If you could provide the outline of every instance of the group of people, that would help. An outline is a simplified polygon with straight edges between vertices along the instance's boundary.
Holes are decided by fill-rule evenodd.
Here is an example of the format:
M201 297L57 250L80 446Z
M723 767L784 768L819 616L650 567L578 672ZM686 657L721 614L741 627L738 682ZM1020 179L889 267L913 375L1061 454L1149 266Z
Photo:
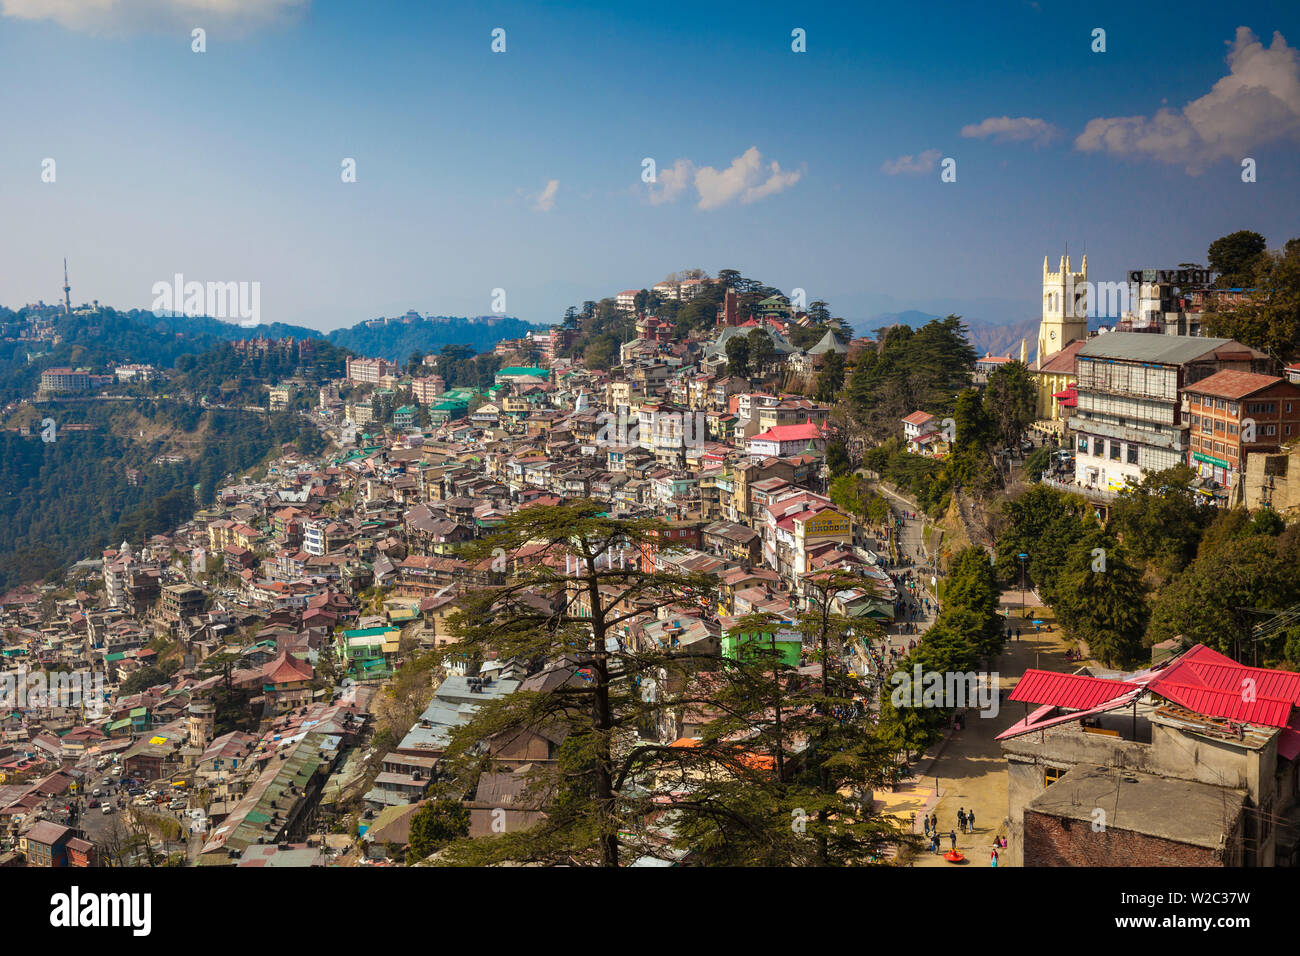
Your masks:
M941 849L941 842L942 836L938 830L937 821L937 814L931 814L923 818L925 834L930 839L929 848L930 852L938 854ZM950 851L955 851L957 835L955 829L947 833L950 843Z
M975 813L973 809L967 810L960 806L957 815L957 829L951 829L946 835L950 845L950 852L955 851L958 829L967 834L973 834L975 830ZM941 852L941 844L945 834L939 832L937 814L932 813L923 817L924 834L928 839L928 851L937 854ZM995 867L999 865L999 851L1007 847L1006 836L994 836L990 857L990 866Z

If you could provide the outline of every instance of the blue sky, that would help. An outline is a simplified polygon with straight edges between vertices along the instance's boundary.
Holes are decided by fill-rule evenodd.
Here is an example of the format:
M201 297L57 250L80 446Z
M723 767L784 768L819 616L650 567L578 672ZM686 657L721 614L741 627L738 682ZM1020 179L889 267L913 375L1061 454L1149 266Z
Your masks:
M1203 260L1209 241L1239 227L1260 230L1274 246L1300 233L1300 13L1295 2L1107 4L997 2L882 6L795 4L463 4L299 0L0 0L0 258L0 304L58 298L62 256L70 258L74 300L148 308L153 284L182 272L188 280L261 282L262 319L330 328L408 309L447 314L489 313L493 288L505 288L507 312L538 323L556 321L567 304L654 284L672 270L733 268L787 290L798 286L852 320L909 307L1003 320L1037 315L1042 256L1087 252L1095 280L1121 280L1128 269ZM942 158L956 159L957 182L939 182ZM1242 183L1240 159L1257 160L1257 182ZM340 182L343 158L357 160L357 183ZM207 52L191 52L191 28L206 29ZM656 159L658 183L641 182L643 158ZM1106 29L1106 53L1091 52L1093 28ZM807 53L792 52L792 29L806 30ZM506 53L490 51L495 27L506 30ZM56 160L56 182L40 181L44 158Z

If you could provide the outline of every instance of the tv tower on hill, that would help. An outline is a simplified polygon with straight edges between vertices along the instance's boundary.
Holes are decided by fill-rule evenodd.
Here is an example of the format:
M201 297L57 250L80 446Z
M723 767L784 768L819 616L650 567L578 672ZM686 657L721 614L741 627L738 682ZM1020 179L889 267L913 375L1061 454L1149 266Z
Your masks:
M63 289L65 296L65 315L70 315L71 311L70 304L70 285L68 279L66 256L64 262L64 282Z

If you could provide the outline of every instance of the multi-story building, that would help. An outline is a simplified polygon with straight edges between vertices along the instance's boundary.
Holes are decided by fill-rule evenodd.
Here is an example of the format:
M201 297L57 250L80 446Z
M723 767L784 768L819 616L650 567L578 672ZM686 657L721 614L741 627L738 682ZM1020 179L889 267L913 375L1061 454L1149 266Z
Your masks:
M1204 477L1211 478L1230 489L1239 490L1248 455L1280 451L1281 445L1300 434L1300 387L1280 377L1237 371L1221 371L1183 389L1183 408L1190 430L1187 464Z
M433 402L446 391L445 382L441 375L433 375L413 379L411 385L413 397L422 404L429 404Z
M635 311L635 300L640 291L633 289L620 292L616 297L616 304L618 309L622 311L629 312Z
M683 302L689 301L695 298L710 283L715 280L699 278L694 278L681 281L677 287L678 299Z
M288 407L293 400L295 393L295 387L288 384L282 384L269 388L268 405L270 411L282 410Z
M346 407L346 419L358 425L362 425L370 423L373 419L373 407L370 400L352 403L348 403Z
M163 587L161 595L161 613L163 620L172 623L177 623L189 617L197 615L202 612L206 596L205 592L200 588L184 584L175 584Z
M826 440L821 427L809 421L801 424L775 426L748 439L747 452L753 460L770 457L789 457L806 453L820 455L825 452Z
M153 365L145 364L127 364L117 366L114 370L114 374L119 382L138 381L150 381L157 377L157 370Z
M399 429L406 429L414 426L416 419L416 409L411 406L402 406L394 410L393 419L393 427Z
M346 379L355 382L369 384L377 384L386 377L398 374L399 368L397 363L388 362L381 358L375 359L362 358L356 359L349 357L346 361Z
M1130 481L1136 483L1144 472L1159 471L1185 462L1189 451L1187 424L1181 408L1181 390L1223 370L1266 372L1272 362L1267 355L1229 339L1158 335L1149 333L1113 332L1092 337L1076 354L1078 407L1071 421L1076 453L1076 483L1085 486L1118 491Z
M88 370L65 367L43 369L41 376L40 390L47 392L77 392L89 390L91 384L91 377Z

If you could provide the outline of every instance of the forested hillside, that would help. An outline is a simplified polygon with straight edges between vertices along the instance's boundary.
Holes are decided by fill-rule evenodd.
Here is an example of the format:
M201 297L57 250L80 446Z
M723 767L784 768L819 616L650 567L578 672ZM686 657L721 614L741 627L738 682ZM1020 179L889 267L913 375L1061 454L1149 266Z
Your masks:
M490 352L498 341L523 337L530 331L540 328L517 318L503 316L474 318L450 317L436 317L411 320L394 320L381 324L362 323L349 328L332 331L327 337L330 342L360 355L405 363L413 353L437 353L444 345L465 345L477 352Z
M37 432L29 437L11 431L0 432L0 588L36 579L125 539L135 543L187 521L199 506L211 501L224 476L248 470L285 442L297 441L305 452L318 450L321 440L317 431L292 414L262 415L237 411L209 410L167 401L43 405L40 412L62 424L87 424L89 432L60 428L55 442L43 442ZM185 457L183 463L161 464L154 460L161 455ZM128 481L128 469L140 472L137 486Z

